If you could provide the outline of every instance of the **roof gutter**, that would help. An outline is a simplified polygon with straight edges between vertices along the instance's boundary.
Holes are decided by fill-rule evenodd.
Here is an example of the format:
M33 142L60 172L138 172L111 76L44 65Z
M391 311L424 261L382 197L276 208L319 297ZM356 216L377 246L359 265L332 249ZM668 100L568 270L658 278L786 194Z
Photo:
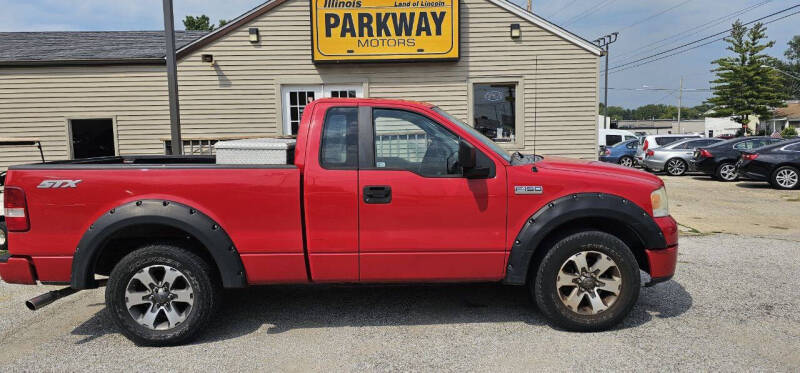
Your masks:
M118 59L82 59L60 60L30 60L8 61L0 61L0 67L16 67L20 68L37 66L86 66L109 65L164 65L166 60L163 57L159 58L132 58L126 59L122 58Z

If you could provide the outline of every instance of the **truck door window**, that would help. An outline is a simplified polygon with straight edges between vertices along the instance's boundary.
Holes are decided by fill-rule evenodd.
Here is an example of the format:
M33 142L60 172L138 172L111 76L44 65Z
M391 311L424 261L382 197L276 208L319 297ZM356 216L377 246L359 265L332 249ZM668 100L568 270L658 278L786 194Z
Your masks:
M458 137L437 123L421 115L409 111L389 109L375 109L373 113L375 148L375 169L409 170L423 176L437 177L438 176L461 175L461 169L457 166L458 154Z
M358 151L358 107L339 107L330 109L326 112L323 128L320 150L320 163L323 168L330 169L357 169Z

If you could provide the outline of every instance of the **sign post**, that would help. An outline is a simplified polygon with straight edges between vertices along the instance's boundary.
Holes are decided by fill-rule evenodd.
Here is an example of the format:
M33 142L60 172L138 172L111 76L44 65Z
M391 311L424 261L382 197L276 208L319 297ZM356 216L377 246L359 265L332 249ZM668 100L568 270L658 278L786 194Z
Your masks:
M459 0L311 0L312 8L312 54L314 62L359 62L414 60L457 60L459 56Z
M171 149L172 155L181 155L183 150L181 135L177 77L176 54L172 0L163 0L163 6L166 46L166 58L168 86L171 132Z

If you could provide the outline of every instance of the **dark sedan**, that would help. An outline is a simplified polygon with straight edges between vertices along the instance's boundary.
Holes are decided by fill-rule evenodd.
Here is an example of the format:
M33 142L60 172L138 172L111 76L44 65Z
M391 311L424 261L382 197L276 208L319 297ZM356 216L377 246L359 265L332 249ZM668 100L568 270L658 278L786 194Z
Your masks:
M783 141L782 139L776 139L768 137L754 137L740 137L717 143L713 145L696 149L692 161L695 169L711 176L721 181L733 181L737 179L736 164L742 152L751 150Z
M741 158L737 164L737 171L742 175L750 179L769 182L774 188L783 189L793 189L800 186L800 139L796 139L765 147L749 152L743 152Z

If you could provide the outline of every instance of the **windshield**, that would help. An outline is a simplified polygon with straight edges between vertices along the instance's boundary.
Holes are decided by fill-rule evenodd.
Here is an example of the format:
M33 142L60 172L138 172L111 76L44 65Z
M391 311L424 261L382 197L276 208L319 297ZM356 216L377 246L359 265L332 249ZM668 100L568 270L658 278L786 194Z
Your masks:
M511 156L508 152L493 141L479 132L469 125L456 118L438 107L431 108L436 112L445 117L452 123L457 125L466 131L479 141L488 147L498 155L508 162L511 162Z

